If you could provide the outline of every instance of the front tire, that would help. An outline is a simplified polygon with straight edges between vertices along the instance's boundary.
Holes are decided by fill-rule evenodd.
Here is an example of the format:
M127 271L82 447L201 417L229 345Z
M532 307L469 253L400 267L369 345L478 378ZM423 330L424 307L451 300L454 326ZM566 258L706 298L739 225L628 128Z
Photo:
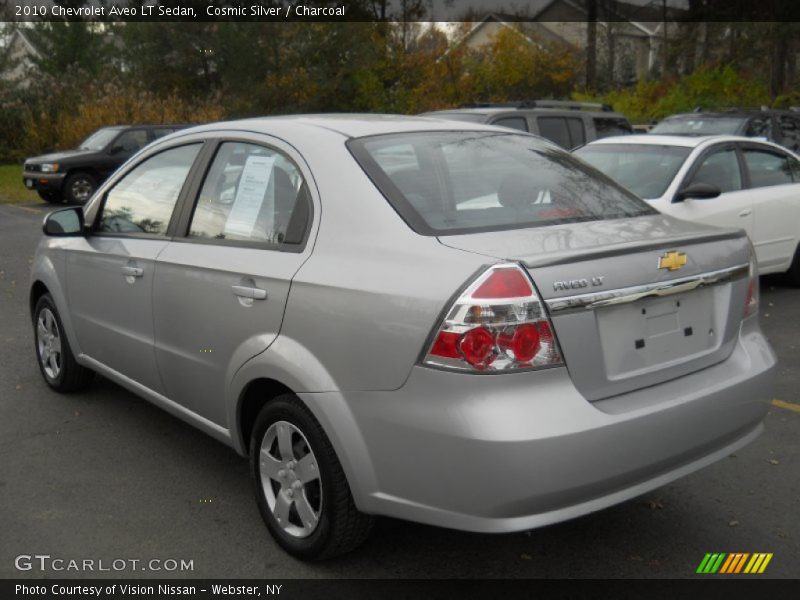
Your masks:
M64 194L67 200L71 204L85 205L97 189L97 181L91 174L84 172L76 172L69 175L64 182Z
M361 544L368 536L373 524L373 518L357 511L344 472L328 438L317 421L305 405L294 394L284 394L266 404L256 420L250 444L251 473L253 478L258 507L270 533L279 545L290 554L303 560L320 560L349 552Z
M80 365L76 362L65 334L61 319L50 294L44 294L39 299L34 310L33 324L36 354L41 373L47 384L53 389L60 392L70 392L79 390L87 386L93 378L93 372Z

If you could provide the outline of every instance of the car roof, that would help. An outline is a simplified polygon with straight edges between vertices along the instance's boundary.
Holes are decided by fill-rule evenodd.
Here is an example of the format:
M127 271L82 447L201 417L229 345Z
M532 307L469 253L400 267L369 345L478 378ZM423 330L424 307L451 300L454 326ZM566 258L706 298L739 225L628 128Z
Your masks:
M800 112L794 110L790 110L771 108L733 108L729 109L714 111L699 111L695 112L674 114L664 118L663 120L695 118L717 118L744 117L762 114L774 114L791 115L800 118Z
M657 145L676 146L694 148L710 142L740 141L755 142L760 142L760 138L728 135L716 135L696 136L648 134L636 134L621 136L607 137L592 141L588 145L611 144L638 144Z
M625 118L623 114L615 111L586 109L578 109L566 107L477 107L475 108L458 108L427 112L422 114L426 116L442 116L452 114L472 114L482 116L487 116L496 115L501 113L511 115L538 114L586 114L591 116L617 118Z
M139 124L119 124L100 127L99 129L119 129L117 130L133 128L154 128L165 127L184 128L196 125L197 124L177 123L163 123L153 124L141 123Z
M221 122L194 127L180 132L181 135L204 131L229 129L238 130L247 130L260 133L275 134L278 130L285 131L289 128L298 135L304 130L309 133L313 131L335 133L348 138L362 137L374 135L420 131L454 131L472 130L503 131L507 133L508 129L477 123L458 122L428 117L365 113L333 113L329 114L309 114L263 117Z

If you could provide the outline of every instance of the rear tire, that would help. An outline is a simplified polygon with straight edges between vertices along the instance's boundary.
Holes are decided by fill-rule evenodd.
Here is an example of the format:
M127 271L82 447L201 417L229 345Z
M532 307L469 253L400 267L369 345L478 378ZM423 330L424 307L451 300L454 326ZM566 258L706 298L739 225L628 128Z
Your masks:
M266 404L256 420L250 444L251 474L253 478L258 507L270 533L278 544L288 553L303 560L319 560L333 557L353 550L368 537L374 521L373 517L359 512L354 503L343 469L327 436L307 407L293 394L283 394Z
M785 274L785 278L788 284L794 287L800 287L800 244L798 244L791 266Z
M64 195L67 201L71 204L83 205L87 203L97 188L97 181L91 174L79 171L71 174L67 177L64 183Z
M70 392L77 391L87 386L92 380L94 373L76 362L67 338L58 312L50 294L46 293L39 298L33 313L34 340L37 359L42 375L48 385L53 389L59 392Z

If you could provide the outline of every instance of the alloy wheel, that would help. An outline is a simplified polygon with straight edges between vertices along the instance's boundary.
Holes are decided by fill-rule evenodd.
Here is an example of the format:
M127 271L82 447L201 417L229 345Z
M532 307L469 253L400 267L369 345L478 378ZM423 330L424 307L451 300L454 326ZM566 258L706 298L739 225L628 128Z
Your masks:
M39 314L37 321L37 343L39 358L46 375L51 379L57 379L61 371L62 361L62 354L61 339L57 322L53 313L49 308L44 308Z
M86 203L92 195L94 188L92 182L85 178L79 178L74 180L70 188L72 197L76 201L82 203Z
M298 427L288 421L277 421L269 426L263 438L259 454L261 484L270 510L279 527L289 535L300 538L309 537L316 529L321 515L323 498L318 462L305 436Z

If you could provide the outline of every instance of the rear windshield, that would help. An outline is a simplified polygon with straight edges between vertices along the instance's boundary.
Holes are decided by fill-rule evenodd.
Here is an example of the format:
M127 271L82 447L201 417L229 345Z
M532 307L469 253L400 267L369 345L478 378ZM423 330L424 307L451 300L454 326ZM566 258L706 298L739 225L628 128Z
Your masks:
M420 132L376 136L350 140L347 145L366 173L413 230L425 235L442 235L506 229L515 229L558 223L623 218L651 214L656 212L644 202L597 171L548 142L532 136L511 133L461 132Z
M668 118L655 125L649 133L656 134L701 135L736 134L740 129L744 123L745 119L741 117L720 117L689 116L685 117Z
M657 199L663 195L692 149L685 147L645 144L591 144L577 150L575 154L640 197L646 199Z

